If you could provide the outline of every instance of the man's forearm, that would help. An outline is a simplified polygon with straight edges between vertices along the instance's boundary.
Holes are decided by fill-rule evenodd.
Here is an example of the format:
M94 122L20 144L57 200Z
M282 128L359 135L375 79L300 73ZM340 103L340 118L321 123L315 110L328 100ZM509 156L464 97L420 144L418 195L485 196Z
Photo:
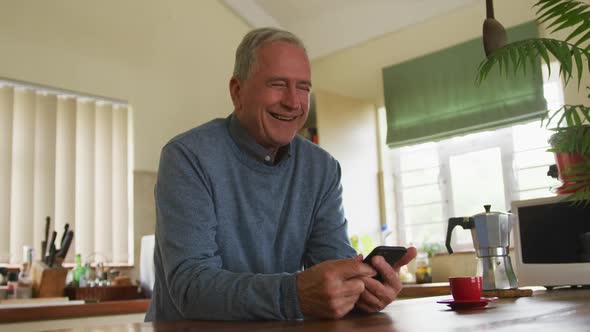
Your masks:
M179 269L168 278L168 285L170 294L177 309L187 319L240 320L267 319L297 319L302 318L297 299L296 283L294 274L267 274L235 273L220 269L207 269L189 268L184 271Z

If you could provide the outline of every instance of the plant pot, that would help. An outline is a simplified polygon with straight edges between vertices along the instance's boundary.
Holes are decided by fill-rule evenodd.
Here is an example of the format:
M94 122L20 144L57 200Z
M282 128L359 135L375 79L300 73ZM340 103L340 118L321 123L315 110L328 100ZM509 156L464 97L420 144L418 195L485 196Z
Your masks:
M559 177L560 180L565 183L570 182L567 175L563 174L563 170L565 170L568 166L584 161L580 154L562 153L555 153L555 158L557 165Z
M564 170L571 165L584 161L580 154L562 153L555 153L555 158L559 175L559 179L562 181L563 185L557 188L557 194L570 194L574 192L573 190L569 189L574 182L569 180L569 176L563 173L563 169Z

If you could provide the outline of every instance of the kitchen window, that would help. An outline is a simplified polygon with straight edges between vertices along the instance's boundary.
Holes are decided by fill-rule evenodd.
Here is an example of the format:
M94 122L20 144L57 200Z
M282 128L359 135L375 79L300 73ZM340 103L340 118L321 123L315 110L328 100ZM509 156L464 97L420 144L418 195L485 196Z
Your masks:
M393 171L393 188L395 205L394 214L397 242L403 245L413 244L419 246L426 242L444 243L446 234L447 222L450 217L470 216L484 211L483 205L491 203L493 211L509 211L511 201L550 196L554 195L552 189L562 184L557 180L547 176L549 166L555 163L553 154L547 151L547 140L551 132L543 128L540 121L535 121L504 128L466 135L429 143L386 150L387 163ZM563 87L556 74L550 78L544 73L544 93L549 109L558 109L563 103ZM453 235L453 248L468 250L473 248L470 232L457 227Z
M56 245L58 250L66 222L75 234L65 262L73 262L75 253L80 253L85 261L96 261L126 265L133 264L132 179L132 107L125 102L25 83L3 80L0 84L0 230L0 264L21 264L24 246L32 246L35 251L35 259L42 258L41 243L45 238L45 228L46 216L51 218L50 231L57 231Z

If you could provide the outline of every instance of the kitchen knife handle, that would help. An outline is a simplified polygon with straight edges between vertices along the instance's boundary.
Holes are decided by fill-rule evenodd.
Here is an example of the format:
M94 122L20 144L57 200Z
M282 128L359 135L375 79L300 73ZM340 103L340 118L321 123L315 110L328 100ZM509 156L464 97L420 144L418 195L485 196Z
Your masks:
M60 249L63 246L66 235L68 233L69 225L67 222L64 226L64 231L61 238L60 245Z
M45 263L48 264L49 264L49 260L51 253L51 249L52 247L55 248L55 241L57 236L57 232L53 230L52 234L51 241L47 243L47 250L45 254Z
M50 248L50 253L48 259L47 265L51 268L53 265L55 258L56 253L56 249L55 244L52 244Z
M68 231L64 239L63 243L58 252L57 257L64 258L66 257L67 253L72 242L74 236L74 232L72 230Z
M50 225L51 218L48 216L46 217L45 232L45 238L46 244L49 239L49 235Z
M41 249L41 260L44 260L46 251L47 251L47 242L45 239L43 242L42 240Z
M48 250L47 246L49 238L50 221L51 219L48 215L46 218L45 226L44 241L42 241L41 249L42 247L41 254L41 259L44 260L47 254Z

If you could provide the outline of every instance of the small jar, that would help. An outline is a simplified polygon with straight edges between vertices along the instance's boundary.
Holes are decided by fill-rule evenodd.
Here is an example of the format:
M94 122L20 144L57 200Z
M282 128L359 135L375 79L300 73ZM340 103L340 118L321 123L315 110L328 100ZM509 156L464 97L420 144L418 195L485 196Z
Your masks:
M28 299L32 298L33 293L32 290L32 283L27 279L23 280L19 280L17 288L16 298L21 299Z
M2 267L0 267L0 286L5 286L7 281L7 276L8 272L6 268Z
M7 293L6 298L9 299L16 299L17 297L18 281L18 273L16 272L9 272L8 274L7 289Z
M427 283L432 283L432 277L430 263L428 257L426 253L418 253L416 260L416 273L415 271L416 279L416 284Z
M21 299L27 299L32 298L32 282L29 274L30 270L30 263L23 263L20 274L18 280L18 284L16 292L16 298Z

